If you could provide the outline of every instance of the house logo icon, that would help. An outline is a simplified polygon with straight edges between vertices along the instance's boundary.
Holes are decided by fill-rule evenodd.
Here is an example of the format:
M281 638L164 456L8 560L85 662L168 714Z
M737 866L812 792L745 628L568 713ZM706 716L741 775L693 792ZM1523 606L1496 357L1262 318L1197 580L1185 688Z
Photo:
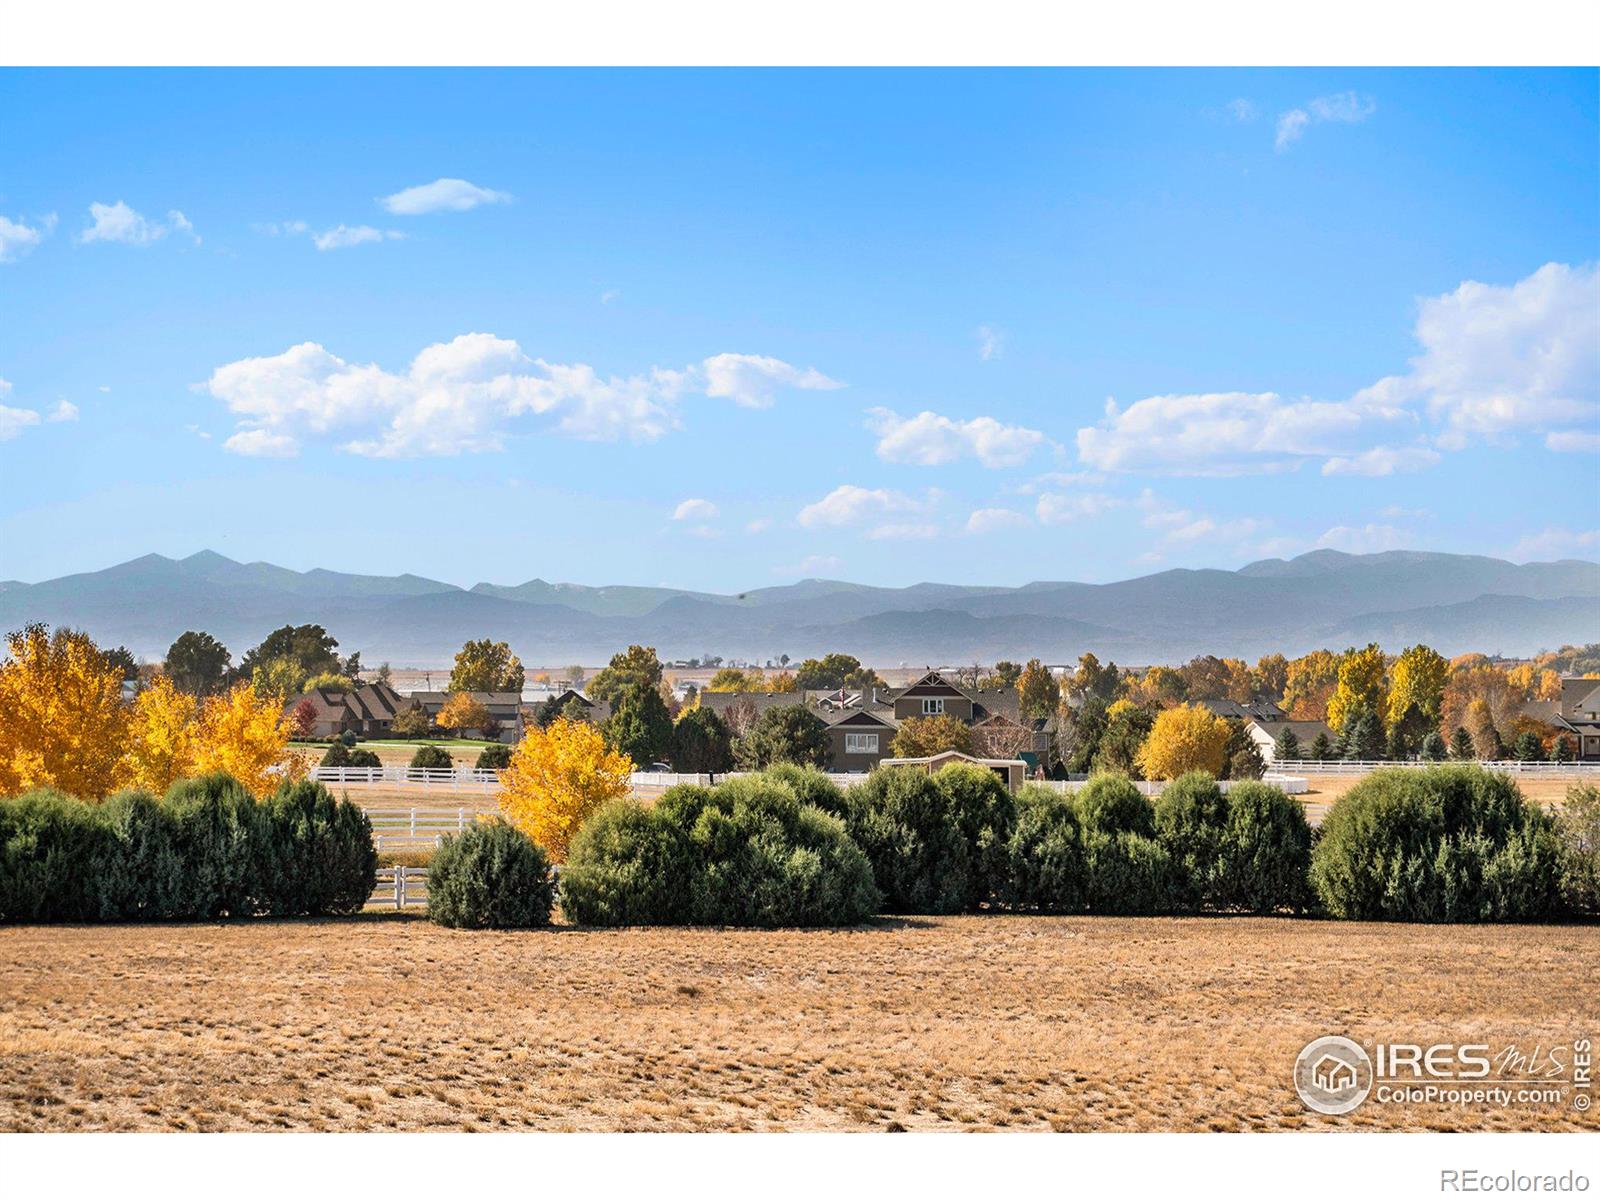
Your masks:
M1295 1062L1294 1081L1299 1096L1308 1108L1324 1115L1337 1116L1351 1112L1367 1098L1373 1084L1373 1069L1369 1056L1359 1044L1343 1036L1325 1036L1312 1041L1302 1049Z

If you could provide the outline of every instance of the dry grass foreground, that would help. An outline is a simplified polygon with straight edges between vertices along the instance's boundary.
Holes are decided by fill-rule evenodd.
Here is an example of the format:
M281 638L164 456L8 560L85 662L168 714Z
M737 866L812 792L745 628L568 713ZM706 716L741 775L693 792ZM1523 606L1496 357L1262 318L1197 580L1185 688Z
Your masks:
M454 932L401 916L195 926L0 928L0 1128L15 1130L162 1129L975 1130L1595 1129L1593 1119L1562 1108L1496 1110L1366 1105L1347 1118L1320 1118L1302 1108L1289 1082L1294 1056L1311 1037L1340 1031L1361 1039L1553 1044L1593 1030L1600 927L1432 927L1279 920L980 917L886 921L842 932L692 930Z

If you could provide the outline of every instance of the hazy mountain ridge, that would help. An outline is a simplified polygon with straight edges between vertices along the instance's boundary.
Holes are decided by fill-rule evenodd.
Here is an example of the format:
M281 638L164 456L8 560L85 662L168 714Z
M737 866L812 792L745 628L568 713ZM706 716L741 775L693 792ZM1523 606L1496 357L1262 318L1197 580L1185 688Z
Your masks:
M1250 564L1238 570L1171 570L1105 585L1046 580L1012 588L926 583L890 588L816 579L733 594L626 585L594 587L532 579L520 585L478 584L469 589L415 575L371 576L321 569L299 572L262 562L242 564L208 550L178 561L151 554L109 568L31 584L0 585L0 626L13 629L30 620L84 627L97 639L154 659L186 628L207 629L239 654L284 622L318 622L368 660L414 665L445 664L465 639L487 636L508 640L527 663L599 662L630 642L654 644L669 659L708 653L764 659L843 650L881 664L970 662L1037 655L1059 663L1087 650L1126 662L1180 661L1199 653L1254 656L1377 640L1392 648L1420 639L1447 653L1477 650L1517 654L1600 638L1600 564L1577 560L1519 565L1487 557L1401 551L1361 556L1326 551Z

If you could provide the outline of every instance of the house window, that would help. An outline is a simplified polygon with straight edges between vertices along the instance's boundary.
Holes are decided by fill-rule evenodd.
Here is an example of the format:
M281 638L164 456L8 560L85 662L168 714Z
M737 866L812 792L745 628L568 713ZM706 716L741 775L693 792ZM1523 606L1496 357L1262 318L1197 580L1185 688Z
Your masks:
M941 698L924 698L922 702L922 712L924 716L935 715L942 715L945 711L945 700Z
M861 733L847 732L845 736L845 750L847 754L875 754L879 752L879 733Z

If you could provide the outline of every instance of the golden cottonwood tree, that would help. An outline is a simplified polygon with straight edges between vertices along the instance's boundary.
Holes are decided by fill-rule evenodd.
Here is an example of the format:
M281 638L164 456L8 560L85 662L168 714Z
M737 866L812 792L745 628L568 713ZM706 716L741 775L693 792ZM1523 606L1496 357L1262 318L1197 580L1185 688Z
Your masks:
M1351 712L1363 706L1381 719L1386 710L1385 682L1387 665L1381 648L1374 642L1363 648L1348 650L1340 659L1337 684L1328 703L1327 723L1335 730L1341 730Z
M258 797L267 795L282 779L296 777L304 767L302 759L288 750L290 726L278 696L259 694L250 683L240 683L228 692L205 699L196 736L195 773L222 771L231 775Z
M924 717L911 717L902 721L891 745L892 754L896 757L925 757L953 750L969 754L973 751L973 735L970 727L954 717L946 714Z
M1296 720L1323 720L1327 717L1328 704L1337 682L1339 663L1338 656L1327 650L1315 650L1288 663L1285 672L1285 682L1281 706Z
M1017 687L1020 714L1025 717L1036 718L1048 717L1060 703L1060 688L1052 674L1044 667L1038 658L1029 659L1018 677Z
M146 789L158 795L162 794L176 781L195 773L198 702L194 696L177 688L168 676L160 675L139 695L134 704L124 776L127 785Z
M557 862L564 862L572 838L583 821L604 803L628 794L633 763L626 755L608 749L601 733L588 723L559 717L546 729L531 728L513 752L510 765L501 775L500 809L507 820L527 834Z
M129 712L121 697L121 671L107 663L105 656L84 633L62 628L51 635L43 624L33 624L6 637L10 660L0 665L0 795L10 795L38 786L54 787L86 799L100 799L119 787L128 738Z
M1220 775L1225 762L1230 731L1226 722L1199 706L1184 705L1164 710L1156 716L1150 732L1136 756L1136 761L1148 779L1173 779L1190 770L1206 771L1214 776Z
M490 714L485 705L475 700L468 693L456 692L449 697L435 718L435 724L442 729L455 730L459 736L469 729L480 729L490 721Z
M1424 718L1430 727L1438 724L1445 690L1450 674L1449 662L1428 646L1419 644L1404 650L1392 665L1386 719L1390 727L1398 725L1413 707Z

